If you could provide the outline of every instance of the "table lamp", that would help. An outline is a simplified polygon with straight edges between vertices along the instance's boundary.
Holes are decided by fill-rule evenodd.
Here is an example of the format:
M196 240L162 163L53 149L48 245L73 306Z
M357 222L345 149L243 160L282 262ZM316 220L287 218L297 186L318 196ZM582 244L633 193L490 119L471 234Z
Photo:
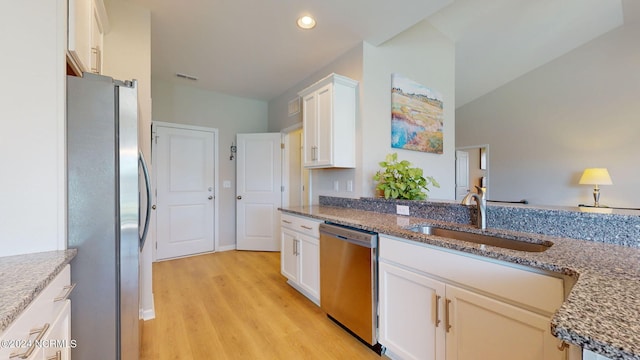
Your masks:
M599 190L599 185L611 185L612 181L607 169L605 168L588 168L584 170L584 171L579 181L579 184L583 184L594 185L593 195L594 199L594 206L599 208L599 197L600 195Z

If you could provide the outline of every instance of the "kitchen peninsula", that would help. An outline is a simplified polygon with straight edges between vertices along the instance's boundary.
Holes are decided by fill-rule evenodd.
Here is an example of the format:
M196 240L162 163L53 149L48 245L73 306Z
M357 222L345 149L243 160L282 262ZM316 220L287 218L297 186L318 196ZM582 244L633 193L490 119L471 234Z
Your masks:
M561 340L614 359L640 359L640 291L640 217L637 212L615 210L610 214L583 212L574 208L545 208L526 206L489 205L488 210L488 228L485 233L532 242L552 242L552 246L544 252L525 252L477 244L419 233L409 230L412 226L428 224L480 233L478 229L470 225L475 209L452 202L401 202L379 199L352 199L321 197L318 206L284 208L283 212L341 224L413 241L564 275L576 281L564 302L551 319L552 334ZM395 216L395 206L398 202L410 206L412 216Z

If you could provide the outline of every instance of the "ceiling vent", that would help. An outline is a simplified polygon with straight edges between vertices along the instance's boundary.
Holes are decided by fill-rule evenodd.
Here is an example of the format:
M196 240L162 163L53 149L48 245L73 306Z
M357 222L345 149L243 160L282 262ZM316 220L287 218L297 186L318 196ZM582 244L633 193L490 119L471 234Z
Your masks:
M176 75L177 77L193 81L197 81L198 79L197 77L189 75L182 73L176 73Z
M288 116L292 116L298 114L300 111L300 97L296 97L296 98L289 101L288 104Z

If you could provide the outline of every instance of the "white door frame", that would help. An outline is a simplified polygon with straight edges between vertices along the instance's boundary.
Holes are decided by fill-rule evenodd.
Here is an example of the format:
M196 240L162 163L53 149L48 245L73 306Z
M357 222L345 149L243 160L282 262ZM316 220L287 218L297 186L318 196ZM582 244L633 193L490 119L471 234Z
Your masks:
M293 150L288 146L290 133L294 131L302 128L302 122L301 122L281 130L282 138L282 143L286 145L282 154L282 185L284 186L284 190L282 193L282 199L281 203L283 208L290 206L289 202L290 194L289 170L290 162L290 152ZM298 206L298 204L294 204L294 206Z
M489 186L491 182L490 179L490 151L489 144L480 144L482 145L477 145L458 147L455 148L456 151L459 150L465 151L466 150L484 148L486 149L486 167L485 171L486 179L486 197L488 200L489 196L490 186Z
M156 154L155 138L156 134L155 127L164 127L182 129L201 131L212 132L214 137L214 224L214 252L218 251L219 247L219 155L219 129L213 128L198 126L164 122L152 121L152 137L151 141L152 157L152 182L153 186L152 190L153 206L157 205L157 166L155 166ZM157 262L157 237L153 239L153 261ZM153 222L156 228L157 233L157 222Z

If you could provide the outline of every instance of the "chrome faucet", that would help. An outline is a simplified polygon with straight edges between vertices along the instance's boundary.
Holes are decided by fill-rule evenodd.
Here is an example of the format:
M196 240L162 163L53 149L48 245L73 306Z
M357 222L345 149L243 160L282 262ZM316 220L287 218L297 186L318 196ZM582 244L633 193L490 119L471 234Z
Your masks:
M464 197L461 203L463 205L470 205L471 199L475 200L477 204L477 227L483 230L486 229L486 187L481 187L475 186L477 190L477 194L470 192Z

